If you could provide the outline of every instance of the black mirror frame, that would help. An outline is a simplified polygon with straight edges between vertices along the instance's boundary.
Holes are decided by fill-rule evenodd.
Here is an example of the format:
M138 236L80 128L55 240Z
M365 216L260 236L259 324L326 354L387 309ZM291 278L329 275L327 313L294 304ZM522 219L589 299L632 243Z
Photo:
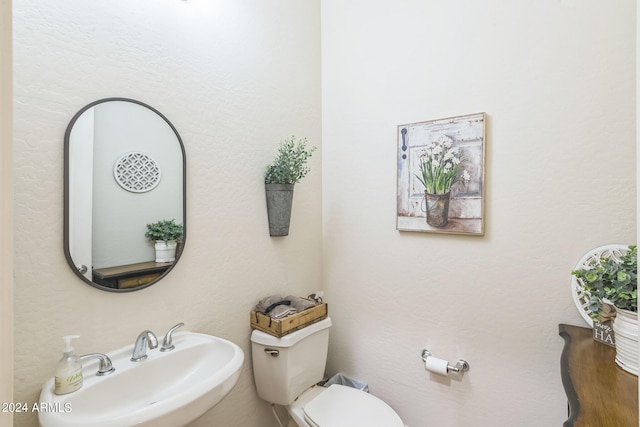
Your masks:
M182 254L187 237L186 196L186 153L184 145L179 133L172 123L160 112L156 109L144 103L133 99L117 97L106 98L95 101L85 106L74 115L66 129L64 137L64 227L63 245L65 257L69 265L76 275L86 283L98 289L111 292L120 293L136 291L141 290L155 284L165 277L175 266L178 262ZM133 103L149 109L154 112L168 124L175 134L179 143L182 155L183 165L183 172L182 176L183 184L183 217L184 235L176 253L176 259L174 263L156 279L146 284L131 288L125 288L121 289L104 286L89 280L79 271L72 259L69 246L70 245L69 236L70 227L69 218L70 201L69 192L70 181L69 170L69 142L71 130L76 122L83 113L89 109L99 104L112 101L120 101Z

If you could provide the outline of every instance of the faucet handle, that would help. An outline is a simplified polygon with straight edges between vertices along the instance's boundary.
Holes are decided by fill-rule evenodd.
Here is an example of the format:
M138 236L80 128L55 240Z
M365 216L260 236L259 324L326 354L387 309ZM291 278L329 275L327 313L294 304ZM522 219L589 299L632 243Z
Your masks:
M165 352L173 350L175 347L173 344L172 339L172 335L175 330L180 327L184 326L184 322L180 322L169 329L164 338L160 351Z

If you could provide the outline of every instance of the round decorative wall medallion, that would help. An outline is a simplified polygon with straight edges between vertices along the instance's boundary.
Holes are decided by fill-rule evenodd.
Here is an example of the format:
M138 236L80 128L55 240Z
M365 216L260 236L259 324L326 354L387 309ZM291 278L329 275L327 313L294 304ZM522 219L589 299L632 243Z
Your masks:
M591 269L591 263L597 261L603 257L608 257L620 261L628 249L628 245L620 244L612 244L598 247L593 249L585 254L578 262L572 270ZM589 308L590 295L584 288L583 280L573 275L571 284L573 300L579 312L590 328L593 327L593 321L591 317L591 311Z
M154 160L144 153L140 152L129 152L120 157L116 162L114 166L114 177L117 183L125 190L138 193L147 192L155 188L159 184L161 176L161 171L159 166Z

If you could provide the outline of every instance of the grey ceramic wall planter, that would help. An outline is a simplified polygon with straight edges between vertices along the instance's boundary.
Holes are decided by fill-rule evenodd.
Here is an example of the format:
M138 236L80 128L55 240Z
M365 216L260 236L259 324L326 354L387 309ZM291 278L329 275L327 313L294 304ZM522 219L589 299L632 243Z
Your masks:
M293 196L294 184L265 184L268 219L270 236L287 236L289 232L289 226L290 222Z

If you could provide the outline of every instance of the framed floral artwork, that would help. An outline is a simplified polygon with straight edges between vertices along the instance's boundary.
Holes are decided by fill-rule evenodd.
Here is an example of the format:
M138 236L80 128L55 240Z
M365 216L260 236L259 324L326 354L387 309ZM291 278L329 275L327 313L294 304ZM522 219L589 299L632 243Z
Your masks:
M398 125L397 133L397 229L401 231L412 231L461 234L484 235L485 139L486 113L477 113L462 116Z

